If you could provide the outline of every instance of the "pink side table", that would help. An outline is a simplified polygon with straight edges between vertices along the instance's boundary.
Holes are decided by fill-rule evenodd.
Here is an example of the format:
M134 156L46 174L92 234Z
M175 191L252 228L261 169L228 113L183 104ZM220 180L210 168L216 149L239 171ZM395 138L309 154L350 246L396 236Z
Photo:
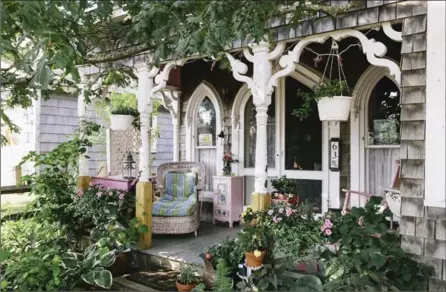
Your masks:
M229 222L229 226L233 228L233 223L241 220L241 214L243 211L244 202L243 201L243 176L213 176L213 188L214 192L213 205L213 224L217 221Z
M125 179L120 176L109 176L107 177L92 177L91 179L92 183L99 184L103 185L103 186L111 188L129 192L133 190L134 190L136 183L135 179Z

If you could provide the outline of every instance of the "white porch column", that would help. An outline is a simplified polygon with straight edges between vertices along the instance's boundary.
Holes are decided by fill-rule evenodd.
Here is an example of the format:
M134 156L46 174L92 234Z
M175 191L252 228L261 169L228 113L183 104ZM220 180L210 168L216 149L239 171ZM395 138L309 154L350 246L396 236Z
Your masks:
M329 186L328 199L326 203L323 199L322 204L327 206L323 206L323 210L327 210L330 208L334 208L336 209L341 207L340 204L340 171L333 171L329 170L329 175L328 173L329 181ZM340 122L336 121L328 121L329 131L329 139L336 138L340 138ZM339 165L341 161L338 156ZM339 148L337 154L340 154ZM327 158L331 160L331 157Z
M149 167L150 161L150 120L152 107L150 94L154 83L153 78L158 72L157 68L150 69L148 63L142 62L135 65L138 78L138 87L137 96L138 110L140 114L140 128L141 141L140 154L139 169L141 173L139 180L145 182L149 181L150 175L150 171Z
M87 120L87 106L85 102L85 88L87 84L89 77L79 70L80 71L81 83L80 87L81 89L80 93L78 97L78 109L79 125L82 125L83 122ZM79 176L89 176L89 169L88 160L86 157L88 154L88 149L86 149L87 151L79 156L79 166L78 173L79 171Z
M256 123L257 127L256 132L255 178L255 190L251 197L251 207L254 209L265 209L269 203L270 199L267 188L267 123L268 117L267 113L271 100L271 96L274 89L275 83L271 81L272 73L272 67L271 60L277 59L282 53L285 47L285 43L279 43L274 50L270 52L270 43L266 42L259 42L261 43L251 45L252 51L252 55L246 48L243 53L249 62L253 63L253 78L241 75L247 73L247 66L243 63L233 57L229 54L226 54L231 64L233 72L234 78L239 81L247 83L248 88L251 90L253 97L253 102L256 108Z
M82 132L83 122L87 120L87 112L85 100L85 89L87 85L88 79L89 79L85 72L86 71L81 68L78 69L81 80L80 89L80 93L78 97L78 113L80 129ZM88 147L85 152L79 155L78 177L77 184L77 188L82 190L86 190L92 178L89 175L89 162L87 157L88 153ZM81 135L85 134L81 132Z

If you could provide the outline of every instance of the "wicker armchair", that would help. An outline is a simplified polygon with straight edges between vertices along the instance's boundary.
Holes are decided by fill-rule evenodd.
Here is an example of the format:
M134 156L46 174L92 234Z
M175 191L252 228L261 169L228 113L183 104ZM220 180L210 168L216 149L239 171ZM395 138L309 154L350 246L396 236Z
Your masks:
M205 174L205 168L202 163L194 162L172 162L159 165L157 171L157 176L156 191L161 195L153 202L152 217L152 234L185 234L194 232L196 237L200 221L200 212L198 196L198 192L204 188Z

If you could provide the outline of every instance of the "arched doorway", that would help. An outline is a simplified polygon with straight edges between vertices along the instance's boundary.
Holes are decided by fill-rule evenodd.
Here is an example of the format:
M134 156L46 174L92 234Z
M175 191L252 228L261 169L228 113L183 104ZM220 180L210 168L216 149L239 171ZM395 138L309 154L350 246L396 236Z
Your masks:
M400 157L400 90L394 78L388 74L386 68L370 66L359 79L354 91L354 107L351 119L351 189L383 196L386 189L390 187L396 168L396 162ZM351 205L362 205L360 198L352 198Z
M223 108L220 97L212 85L204 80L194 91L188 103L186 111L186 120L187 124L186 135L186 160L201 162L205 165L206 173L206 190L212 189L212 177L221 173L223 167L222 163L223 149L223 141L217 140L217 134L222 128Z

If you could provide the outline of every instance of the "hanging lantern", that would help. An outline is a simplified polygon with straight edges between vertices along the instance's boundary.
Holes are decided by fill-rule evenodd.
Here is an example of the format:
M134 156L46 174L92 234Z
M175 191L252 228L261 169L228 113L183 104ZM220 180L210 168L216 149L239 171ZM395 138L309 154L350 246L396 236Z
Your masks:
M123 178L128 179L135 178L134 174L135 166L135 162L130 151L128 151L126 156L123 162L122 163L122 172Z

